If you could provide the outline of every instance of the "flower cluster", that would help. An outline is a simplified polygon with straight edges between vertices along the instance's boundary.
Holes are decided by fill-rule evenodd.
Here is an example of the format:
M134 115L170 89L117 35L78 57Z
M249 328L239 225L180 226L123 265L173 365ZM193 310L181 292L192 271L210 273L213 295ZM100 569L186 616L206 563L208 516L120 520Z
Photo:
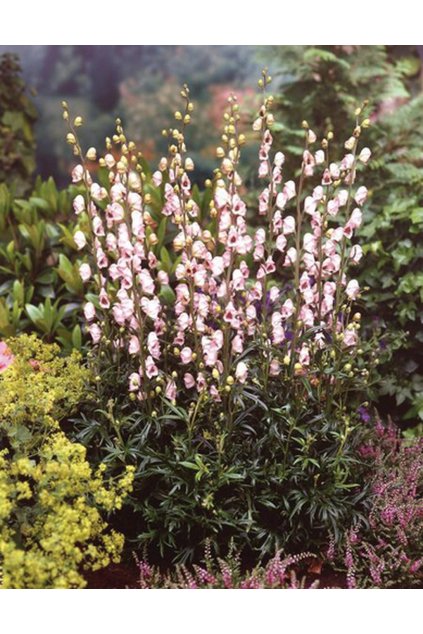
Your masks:
M174 114L178 126L163 132L170 139L168 155L161 158L158 168L150 177L135 144L127 139L119 119L114 137L106 140L107 153L98 161L103 184L91 180L97 154L92 147L84 156L75 133L80 117L71 122L66 102L63 115L71 123L68 141L82 161L73 171L73 181L82 187L74 202L75 213L80 216L80 226L74 236L76 247L88 254L80 266L81 279L95 291L83 309L94 346L129 355L133 360L127 383L131 398L145 403L150 414L155 412L154 399L164 397L173 403L181 391L195 401L200 394L217 403L226 398L234 384L241 386L252 379L253 367L264 368L259 381L265 386L275 378L309 377L324 400L335 389L331 377L321 369L329 365L350 378L360 371L352 365L359 353L360 313L352 314L352 304L361 296L358 281L347 277L348 267L359 263L363 249L353 241L362 221L362 207L368 195L365 186L356 187L357 167L370 159L370 149L358 147L362 128L369 124L358 108L353 135L345 142L346 154L336 163L330 155L331 132L315 150L317 139L307 122L303 122L305 142L298 180L284 179L284 154L272 151L272 97L264 94L271 78L264 72L261 82L264 91L263 104L252 128L260 134L258 178L265 183L258 196L258 215L264 221L254 232L246 222L250 211L243 196L245 189L239 167L245 136L240 130L239 106L235 96L229 97L221 145L216 151L221 164L207 184L208 215L204 212L190 177L195 165L187 154L185 137L193 109L187 86L181 91L185 110ZM172 244L175 260L169 257L168 244Z
M179 565L169 572L164 574L157 568L144 560L137 560L139 571L139 585L141 589L161 588L196 589L298 589L306 586L306 577L298 578L298 572L304 562L308 563L316 559L314 554L306 552L291 556L283 557L278 551L265 566L258 566L252 570L243 571L239 555L233 555L225 559L218 558L216 562L209 554L206 558L204 566L194 565L190 567ZM309 589L319 588L319 581L310 582L307 585ZM206 551L210 547L206 546Z
M423 535L422 464L423 440L419 439L410 442L399 439L393 427L384 427L378 419L376 426L377 441L362 447L361 451L364 456L372 460L375 471L372 487L371 506L368 515L368 526L355 526L346 533L344 548L344 564L347 571L347 579L348 587L376 587L383 588L420 586L422 581L423 561L421 544Z

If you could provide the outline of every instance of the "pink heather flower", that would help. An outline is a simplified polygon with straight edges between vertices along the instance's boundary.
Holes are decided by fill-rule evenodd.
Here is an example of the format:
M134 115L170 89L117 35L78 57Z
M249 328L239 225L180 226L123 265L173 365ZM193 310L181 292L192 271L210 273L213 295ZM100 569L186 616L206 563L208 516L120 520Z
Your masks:
M14 361L14 357L12 353L8 347L5 342L0 341L0 373L7 369Z
M80 265L79 269L79 273L81 278L83 282L87 282L91 277L92 272L90 267L88 263L84 263Z
M79 231L76 231L73 237L79 251L85 247L86 243L86 239L85 234L81 231L77 230Z
M237 364L236 368L235 375L237 379L240 383L245 383L247 378L248 372L248 366L242 361Z
M186 388L189 389L195 386L195 380L192 374L190 373L186 373L184 376L184 383Z
M87 321L92 321L95 317L95 307L93 303L91 302L87 302L84 307L84 315Z
M341 191L340 189L337 195L337 199L340 207L344 206L347 203L348 199L348 192L346 189L342 189Z
M355 300L359 294L360 293L360 289L359 284L357 280L353 279L348 284L345 291L348 298L352 300Z
M175 381L171 380L167 382L165 390L165 395L169 400L174 401L176 398L177 388L176 390L176 385Z
M363 205L367 198L368 192L367 188L364 186L360 186L362 187L359 187L355 195L355 200L359 206Z
M129 379L129 391L132 392L138 391L141 381L140 375L135 372L130 374Z
M130 338L128 350L129 354L132 355L138 354L140 350L140 344L139 340L137 336L134 335L130 337Z
M94 323L89 326L88 330L91 336L93 343L95 344L99 342L101 337L101 330L98 324Z
M358 158L362 163L366 164L369 160L371 156L371 150L367 147L366 147L361 150L361 151Z
M159 371L153 360L152 356L148 355L145 361L145 368L147 376L150 379L159 374Z
M187 364L191 362L192 360L192 355L193 353L191 348L189 347L184 347L181 351L180 358L181 356L181 361L183 364Z

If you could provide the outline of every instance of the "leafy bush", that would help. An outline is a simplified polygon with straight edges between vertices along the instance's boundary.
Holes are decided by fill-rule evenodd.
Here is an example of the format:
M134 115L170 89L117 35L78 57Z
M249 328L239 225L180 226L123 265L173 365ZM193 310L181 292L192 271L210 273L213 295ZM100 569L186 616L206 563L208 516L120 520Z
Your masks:
M12 186L17 196L21 196L27 192L31 185L32 175L35 168L35 141L33 127L37 118L37 114L34 106L26 93L25 85L20 76L21 70L17 57L9 54L5 54L0 57L0 183L6 181Z
M0 354L0 567L2 574L2 586L8 588L71 588L84 586L83 570L97 569L118 560L123 544L123 536L109 529L100 512L110 512L121 507L123 497L131 490L133 475L129 466L124 476L104 479L104 466L100 465L94 474L86 458L86 450L82 445L71 442L60 429L59 420L72 411L81 399L88 374L79 364L79 358L76 352L69 358L59 358L57 346L43 344L33 336L23 335L9 341L10 349L2 342Z
M38 179L31 195L27 198L15 198L5 184L0 184L0 270L2 277L0 288L0 336L10 337L24 330L34 330L49 341L56 340L66 347L82 347L81 331L77 318L77 310L83 298L83 286L73 261L76 250L69 218L71 207L71 190L58 191L52 179L44 183Z
M363 246L366 257L359 276L362 286L370 286L365 309L366 323L383 341L380 356L379 378L376 392L381 412L394 415L398 421L416 423L423 415L423 366L419 343L423 340L422 278L420 273L422 253L419 237L422 228L423 172L421 161L423 134L421 115L422 97L418 93L420 64L415 47L357 46L307 46L287 48L278 65L289 75L275 99L281 122L275 132L277 146L292 148L301 134L298 104L302 103L301 114L321 136L341 129L350 110L360 105L364 99L369 99L372 125L367 135L373 151L367 174L369 202L362 233L367 242ZM331 145L335 148L341 148L343 139L335 135ZM289 173L295 168L291 162Z
M97 408L87 403L75 425L78 439L88 447L94 463L104 460L112 470L119 464L136 464L136 482L127 521L135 540L183 560L197 556L200 543L213 536L218 550L232 537L237 548L245 545L265 555L286 544L322 542L329 528L339 535L357 513L366 491L357 449L363 426L356 407L363 402L373 362L368 344L359 340L361 314L354 310L361 291L357 280L347 277L350 268L359 262L363 249L352 240L361 223L367 188L355 186L359 165L367 163L371 150L357 146L368 120L361 109L347 143L348 151L336 162L328 139L318 149L316 135L305 124L298 182L283 180L284 154L272 151L273 98L266 95L252 129L260 133L259 178L263 184L258 203L258 213L265 225L253 233L248 226L239 163L245 136L241 130L238 100L231 95L224 118L223 145L216 150L221 163L201 196L188 178L195 165L186 153L185 128L190 123L193 106L186 86L182 92L184 109L175 113L176 127L164 132L170 139L168 156L161 158L158 170L151 175L132 141L127 139L119 119L114 137L106 140L106 154L98 159L94 147L83 153L76 133L82 117L71 118L67 104L62 104L69 129L67 140L81 161L73 170L73 179L81 188L73 203L79 221L74 238L82 254L79 270L88 290L84 312L94 349L89 356L96 383ZM265 72L260 84L265 89L271 81Z

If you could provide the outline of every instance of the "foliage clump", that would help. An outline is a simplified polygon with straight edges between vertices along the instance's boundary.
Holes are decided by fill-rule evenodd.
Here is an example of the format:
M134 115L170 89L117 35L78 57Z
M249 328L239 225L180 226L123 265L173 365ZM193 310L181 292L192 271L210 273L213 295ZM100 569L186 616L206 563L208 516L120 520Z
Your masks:
M37 118L37 112L25 89L25 85L21 77L21 69L16 55L5 54L0 57L0 182L7 181L14 189L19 196L26 193L30 186L33 172L35 168L35 140L33 127Z

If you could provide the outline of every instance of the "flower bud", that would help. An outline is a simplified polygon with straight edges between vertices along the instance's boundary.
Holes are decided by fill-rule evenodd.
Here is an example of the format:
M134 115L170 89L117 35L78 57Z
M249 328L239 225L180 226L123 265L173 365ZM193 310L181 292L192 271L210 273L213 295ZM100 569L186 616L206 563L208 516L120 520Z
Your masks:
M95 161L97 157L96 149L94 147L90 147L87 151L86 153L86 157L88 160Z

